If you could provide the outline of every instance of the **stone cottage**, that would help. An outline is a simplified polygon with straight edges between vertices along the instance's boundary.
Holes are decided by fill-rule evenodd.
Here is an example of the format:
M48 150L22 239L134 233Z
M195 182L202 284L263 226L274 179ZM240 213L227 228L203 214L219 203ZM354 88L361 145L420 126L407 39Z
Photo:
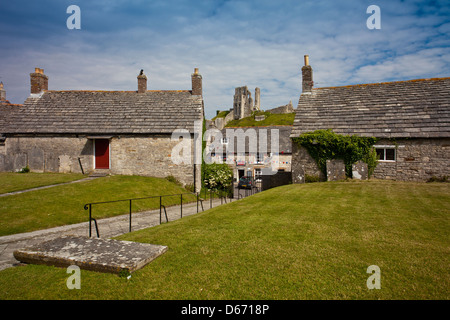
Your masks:
M293 126L260 126L256 127L228 127L220 130L220 140L212 144L215 140L215 136L210 137L213 139L207 141L206 147L210 151L207 155L206 161L222 163L227 163L233 172L234 180L238 181L241 177L246 176L256 179L263 175L272 175L277 172L291 172L291 161L292 143L290 135ZM223 153L217 153L216 143L221 143Z
M179 141L171 136L175 130L188 130L194 140L194 122L198 121L202 122L204 117L204 104L202 96L202 78L197 68L191 76L192 90L147 90L147 76L141 71L137 78L138 91L96 91L84 90L62 91L48 90L48 78L41 69L37 68L30 74L31 94L21 106L0 109L0 133L3 138L3 144L0 148L0 171L16 171L26 166L36 172L100 172L110 174L139 175L160 177L173 176L183 183L200 187L200 165L194 165L194 152L192 151L191 163L175 164L171 158L172 149Z
M302 69L303 87L297 108L291 137L297 137L303 133L323 129L332 129L335 133L349 135L371 136L379 139L375 146L379 158L379 162L374 173L374 178L410 181L426 181L433 177L450 176L450 78L440 78L353 85L336 87L313 88L313 73L307 56L305 56L305 65ZM293 143L293 163L292 170L294 182L302 182L305 175L322 175L314 161L305 149Z

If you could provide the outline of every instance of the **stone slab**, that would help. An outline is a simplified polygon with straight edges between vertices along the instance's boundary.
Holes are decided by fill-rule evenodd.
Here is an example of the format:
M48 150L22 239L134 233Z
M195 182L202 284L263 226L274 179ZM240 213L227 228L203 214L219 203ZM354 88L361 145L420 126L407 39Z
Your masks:
M337 181L344 180L346 179L345 170L345 164L343 160L338 159L335 159L331 160L327 160L326 163L327 177L327 181Z
M361 161L358 161L358 162L352 165L352 173L353 179L363 180L367 180L368 178L368 165L365 163Z
M26 248L14 251L14 257L20 262L32 264L42 264L60 267L67 267L71 265L77 265L82 269L94 271L119 274L122 270L131 273L143 267L168 250L167 246L115 240L111 239L68 236L52 239Z

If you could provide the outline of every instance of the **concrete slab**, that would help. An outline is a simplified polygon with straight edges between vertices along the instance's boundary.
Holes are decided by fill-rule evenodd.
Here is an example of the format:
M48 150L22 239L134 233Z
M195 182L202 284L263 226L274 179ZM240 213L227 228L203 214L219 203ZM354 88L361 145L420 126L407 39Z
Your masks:
M34 245L27 248L14 251L14 255L15 259L23 263L36 264L42 264L60 267L67 267L71 265L77 265L82 269L94 271L119 274L122 270L131 273L141 268L165 252L169 249L165 246L101 238L94 238L71 236L65 236L42 242Z

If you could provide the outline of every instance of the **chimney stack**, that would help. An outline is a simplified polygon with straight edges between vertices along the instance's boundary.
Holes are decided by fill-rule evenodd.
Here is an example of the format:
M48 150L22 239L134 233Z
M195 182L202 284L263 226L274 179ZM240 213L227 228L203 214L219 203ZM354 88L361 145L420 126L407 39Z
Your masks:
M305 64L302 68L302 92L310 92L312 91L313 83L313 75L312 68L309 64L309 56L305 54L304 59Z
M198 68L196 68L195 67L194 72L191 76L192 80L192 95L202 95L202 77L198 72Z
M145 93L147 90L147 78L145 74L144 75L142 68L140 72L140 73L137 78L138 80L138 93Z
M48 77L44 74L44 70L39 68L35 68L35 72L30 74L31 89L31 93L33 94L37 94L48 90Z
M6 101L6 90L5 92L3 82L0 82L0 101Z

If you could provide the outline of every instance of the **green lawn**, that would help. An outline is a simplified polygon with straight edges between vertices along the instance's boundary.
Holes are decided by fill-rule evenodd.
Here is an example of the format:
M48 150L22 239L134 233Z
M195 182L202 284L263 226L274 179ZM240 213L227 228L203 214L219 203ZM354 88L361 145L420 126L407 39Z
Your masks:
M69 224L83 222L88 220L88 212L83 209L84 204L88 203L173 194L188 193L185 189L165 179L134 176L108 176L89 181L86 181L39 190L31 191L21 194L0 197L0 236L32 231ZM129 202L120 202L103 205L93 205L93 218L99 218L113 216L129 212ZM154 199L133 201L133 212L159 208L159 198ZM179 204L180 196L176 197L167 197L163 199L163 205ZM11 184L19 184L20 176L15 175L8 178L17 182ZM183 196L184 201L194 201L196 196ZM44 176L49 174L40 174Z
M81 174L46 173L44 174L38 173L16 173L2 172L0 175L0 194L23 190L44 186L55 184L63 183L73 181L81 179L85 177Z
M411 183L370 181L366 182L330 182L283 186L188 217L155 227L123 235L119 239L165 245L170 248L167 252L142 269L135 272L129 280L116 275L85 271L81 271L81 290L70 290L65 286L68 275L65 269L35 265L6 269L0 273L0 299L313 299L449 299L449 274L450 232L449 215L450 185L442 183ZM377 265L381 271L381 289L368 290L366 283L369 276L366 272L370 265Z

